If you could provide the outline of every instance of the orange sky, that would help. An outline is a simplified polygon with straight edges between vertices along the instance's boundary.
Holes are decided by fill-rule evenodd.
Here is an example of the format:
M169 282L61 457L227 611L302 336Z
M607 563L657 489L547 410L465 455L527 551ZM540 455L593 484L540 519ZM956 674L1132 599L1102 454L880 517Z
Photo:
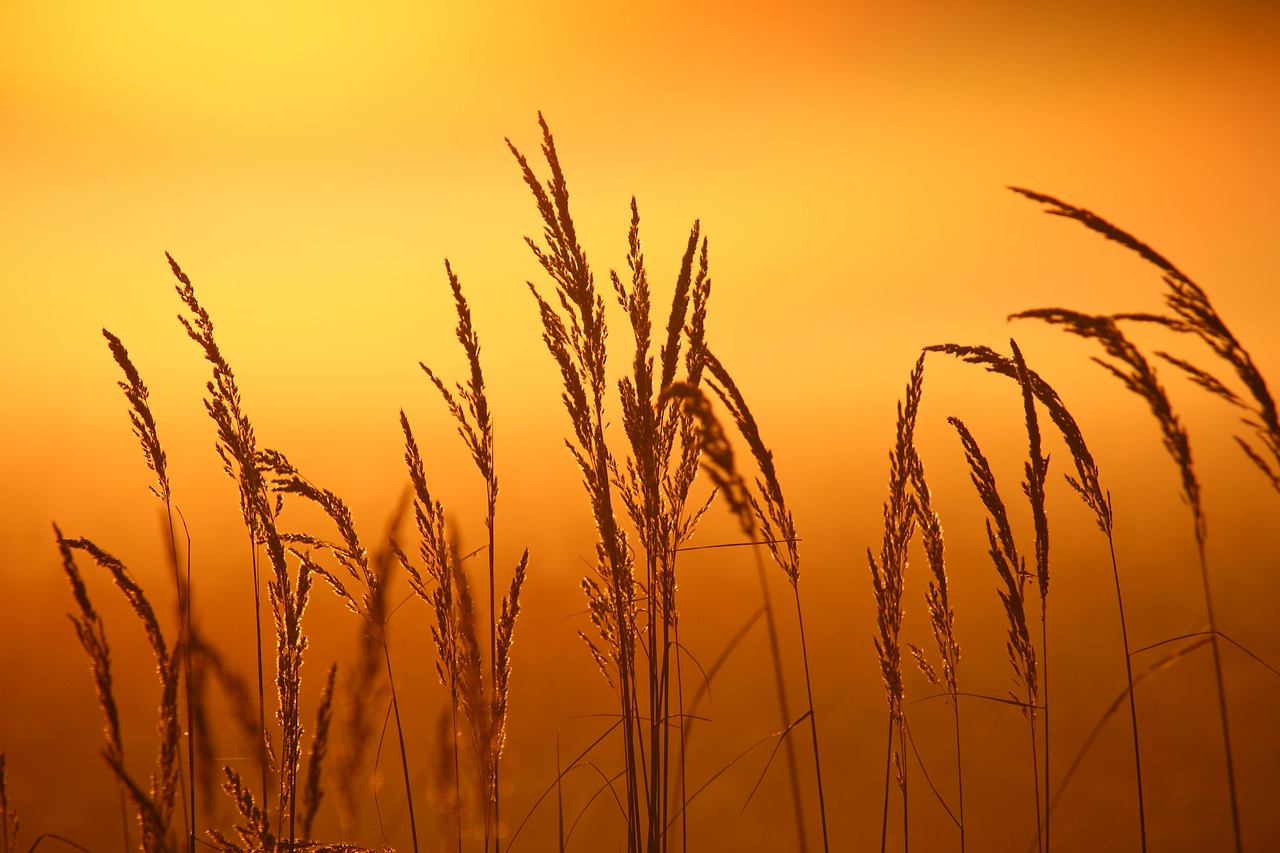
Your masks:
M62 615L68 606L49 522L145 563L153 553L154 510L100 327L121 336L150 387L182 504L200 542L234 530L234 495L218 469L200 399L207 369L173 318L179 307L162 252L171 251L191 276L235 368L260 437L348 498L373 533L402 488L396 410L403 406L438 450L433 476L457 487L459 513L474 512L480 498L449 422L415 365L424 359L448 376L461 373L442 258L450 257L471 298L497 413L509 551L530 543L550 613L528 619L575 648L576 581L590 538L588 514L560 440L566 425L524 281L540 274L520 239L541 229L503 138L536 155L538 109L555 131L584 244L598 272L624 265L628 197L638 196L649 269L665 297L690 223L699 217L711 244L713 344L746 391L776 456L808 543L814 599L870 598L860 551L876 542L894 404L919 347L944 340L1006 347L1011 333L1077 412L1139 540L1164 555L1170 527L1186 533L1171 468L1143 409L1086 362L1093 349L1045 329L1005 324L1008 312L1056 304L1093 312L1158 309L1160 279L1125 252L1003 190L1025 185L1091 209L1150 242L1201 283L1265 372L1280 377L1279 281L1280 12L1266 3L1076 3L1069 12L1014 3L710 3L301 2L189 4L7 1L0 4L0 546L0 741L14 774L37 765L20 743L33 724L31 643L55 635L90 724L83 765L97 769L89 682ZM1246 575L1224 583L1225 606L1249 604L1260 564L1274 565L1274 499L1231 446L1229 415L1169 376L1193 433L1226 563ZM934 363L926 379L926 426L946 498L977 519L945 414L960 414L998 435L1018 425L1018 400L951 364ZM828 707L882 714L868 619L850 630L853 654L819 653ZM1151 639L1199 626L1193 573L1187 605L1152 596L1138 623ZM879 807L839 819L842 838L867 838ZM1238 629L1280 651L1264 619L1241 611ZM880 797L874 769L841 787L842 796ZM549 529L547 495L563 495L567 530ZM1065 612L1091 613L1085 587L1063 590ZM846 623L819 610L820 635L834 636ZM1014 487L1018 448L1011 432L1005 479ZM879 756L881 716L865 749Z

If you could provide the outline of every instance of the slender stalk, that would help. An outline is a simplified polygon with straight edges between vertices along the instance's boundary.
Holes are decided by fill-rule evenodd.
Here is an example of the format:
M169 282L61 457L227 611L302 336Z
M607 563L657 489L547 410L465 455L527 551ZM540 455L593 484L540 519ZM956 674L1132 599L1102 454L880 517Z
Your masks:
M462 795L460 775L460 764L458 740L458 699L455 691L451 704L451 713L454 767L456 832L458 853L462 853Z
M391 696L393 714L396 726L404 780L407 797L407 805L414 851L418 853L419 847L415 813L404 736L390 657L387 643L384 634L381 645L383 650Z
M1243 850L1241 836L1233 756L1220 654L1220 645L1210 587L1205 549L1204 538L1200 525L1197 525L1196 541L1209 625L1220 720L1223 736L1223 743L1235 846L1235 850L1239 853Z
M488 543L488 553L490 661L491 688L496 693L499 679L498 668L497 634L498 626L495 605L496 568L495 551L495 530L496 482L491 476L486 478L487 513L486 524ZM486 816L491 804L493 820L493 839L495 853L500 853L499 761L494 760L492 772L492 790L487 792L491 803L486 803ZM486 831L485 849L488 850L488 832ZM490 446L490 459L492 459L492 446ZM492 444L491 433L488 441ZM486 830L489 821L486 817Z
M188 552L186 585L182 581L178 559L171 486L168 476L167 457L159 438L157 424L148 402L149 391L120 339L105 328L102 331L114 359L125 375L125 380L118 383L130 405L129 415L135 436L139 438L147 465L156 476L156 484L149 490L164 503L165 532L178 602L179 632L178 644L183 650L185 676L185 695L188 741L188 768L190 776L190 808L183 799L183 816L189 851L194 851L196 818L193 708L191 679L190 570L190 556ZM181 763L175 742L174 751L179 788L181 786ZM175 710L173 724L176 729L176 694L173 698ZM179 677L175 669L174 678Z
M889 791L891 774L893 741L893 721L890 717L888 723L886 741L886 756L884 776L884 792L882 800L882 819L880 853L886 853L887 847L887 833L889 806Z
M956 750L956 760L958 787L958 804L960 843L961 853L965 852L965 830L962 759L959 713L958 693L953 686L952 691L953 717L955 730Z
M673 627L674 642L676 653L677 716L679 728L680 765L679 770L679 787L681 802L679 814L681 822L681 853L688 853L688 830L686 810L687 802L686 768L687 764L686 743L686 723L681 660L679 632L679 621Z
M1045 610L1042 605L1041 617L1042 637L1042 668L1041 675L1044 712L1043 738L1044 742L1044 796L1046 805L1050 797L1050 734L1049 715L1050 699L1047 632L1047 622ZM1050 846L1050 812L1046 809L1044 816L1044 850L1048 853Z
M898 739L899 743L898 754L902 756L900 770L902 777L903 810L902 814L904 851L909 850L909 802L907 794L908 789L907 782L907 767L905 755L905 724L898 726Z
M648 829L647 850L656 852L662 849L665 839L662 794L665 769L661 750L662 730L666 722L661 712L663 689L662 672L658 667L659 649L659 611L663 606L663 595L659 589L658 556L653 547L652 537L645 537L647 587L649 592L647 612L647 635L649 731L649 765L647 793ZM654 519L644 519L652 523Z
M1020 706L1028 720L1032 744L1033 773L1032 780L1036 804L1037 842L1043 846L1043 829L1036 729L1036 713L1038 706L1038 669L1034 645L1030 639L1025 613L1027 572L1024 558L1018 553L1006 507L1000 496L989 463L972 434L960 419L949 416L948 421L957 430L970 470L970 478L987 510L986 529L990 555L1003 586L998 592L1008 621L1008 640L1006 645L1015 680L1025 692L1026 702ZM1032 460L1027 463L1028 480L1024 487L1030 495L1043 485L1043 468L1037 463L1038 453L1033 439ZM1037 568L1045 566L1040 549L1047 539L1040 528L1043 517L1037 512ZM1027 389L1025 368L1019 361L1018 371Z
M166 529L178 600L180 627L179 643L183 652L184 692L186 716L189 787L189 821L187 827L187 853L194 853L196 841L197 814L196 810L195 743L194 709L192 696L191 673L191 568L189 554L187 562L185 584L180 576L172 502L166 495L164 502L166 514Z
M1173 410L1167 395L1154 370L1142 354L1120 330L1115 317L1095 316L1058 308L1019 312L1011 318L1035 318L1063 327L1070 333L1100 342L1110 359L1094 358L1098 363L1123 382L1127 388L1145 400L1160 426L1164 446L1179 468L1183 494L1191 510L1210 630L1216 638L1216 622L1212 603L1205 550L1205 523L1198 480L1195 474L1188 434ZM1231 805L1234 846L1238 853L1242 851L1236 790L1225 695L1217 643L1215 638L1214 646L1215 674Z
M798 589L798 585L793 584L801 646L802 660L805 678L806 696L808 703L814 759L820 810L820 816L824 853L829 851L828 831L825 815L825 796L821 772L818 727L813 699L807 646Z
M798 538L793 518L786 506L776 473L772 453L765 447L754 419L740 391L725 368L711 352L707 350L705 365L715 382L708 382L729 410L741 435L748 443L761 475L757 482L760 498L750 491L735 464L732 448L706 397L699 388L686 383L675 383L663 392L681 399L686 413L698 422L700 463L737 519L749 541L754 541L757 525L774 561L785 573L795 596L813 744L815 773L817 778L824 853L829 849L816 720L813 704L810 670L798 588L799 570Z
M1133 687L1134 683L1131 659L1132 655L1128 639L1125 614L1112 533L1108 529L1107 537L1116 590L1121 631L1125 654L1126 677L1128 686L1128 702L1130 713L1139 813L1139 823L1141 848L1145 853L1147 846L1144 799L1136 706Z
M1027 707L1030 723L1031 750L1033 767L1033 788L1035 792L1037 827L1037 846L1040 851L1044 851L1046 842L1044 829L1045 823L1042 813L1038 765L1038 755L1035 718L1036 714L1036 707Z
M269 790L267 785L268 777L267 734L265 711L265 690L261 617L259 558L258 550L251 533L250 538L254 609L254 621L256 649L258 716L258 754L261 772L262 810L264 814L269 814L268 803Z
M787 700L785 680L781 659L779 639L767 577L758 545L753 548L759 577L763 607L769 639L779 710L783 729L790 725L792 719ZM790 738L783 738L792 798L792 805L797 828L798 850L802 853L808 849L805 827L803 804L800 788L794 744Z

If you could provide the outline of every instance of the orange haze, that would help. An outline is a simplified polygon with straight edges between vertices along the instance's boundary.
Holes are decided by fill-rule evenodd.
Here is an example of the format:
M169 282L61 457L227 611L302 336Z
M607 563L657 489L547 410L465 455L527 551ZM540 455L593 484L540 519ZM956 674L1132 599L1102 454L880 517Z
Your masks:
M106 850L121 839L118 797L101 756L101 721L87 664L65 615L72 607L50 524L117 553L169 614L173 599L156 507L101 327L121 337L146 381L192 542L197 618L249 672L246 553L234 487L222 474L201 400L209 369L180 326L165 250L189 272L239 382L259 439L350 502L366 541L377 541L405 487L398 409L416 424L432 483L462 530L464 551L482 544L483 492L445 409L416 364L423 360L449 381L465 375L442 260L449 257L471 300L497 425L500 565L508 571L525 545L533 554L517 642L502 808L508 836L552 780L565 762L605 728L616 703L575 634L590 629L578 583L593 556L591 515L562 438L569 430L526 280L549 287L521 238L542 231L504 136L539 168L537 110L555 132L582 240L602 287L625 262L629 198L637 196L657 309L664 311L693 219L711 241L710 343L740 382L774 455L803 539L802 580L833 849L870 849L879 839L884 779L885 698L872 641L876 626L865 549L878 550L895 405L921 346L948 341L1007 347L1011 334L1077 415L1112 491L1131 639L1135 647L1206 628L1199 572L1176 472L1142 403L1088 361L1096 347L1006 314L1055 305L1096 313L1161 310L1160 276L1131 254L1003 189L1023 185L1091 209L1156 247L1199 282L1263 371L1279 384L1280 7L1263 3L1028 3L712 2L135 2L7 0L0 7L0 740L25 846L48 831ZM1017 488L1026 447L1016 387L940 356L929 359L919 435L948 539L964 673L974 692L1003 696L1012 686L980 509L947 415L963 416L989 450L1023 536L1031 525ZM1280 658L1274 611L1279 500L1234 445L1235 415L1168 369L1162 374L1190 431L1205 494L1215 599L1224 631L1274 665ZM1109 556L1085 509L1061 481L1070 454L1049 443L1056 570L1049 620L1054 636L1053 786L1124 685ZM1202 648L1140 688L1152 849L1227 850L1229 823L1208 654ZM1036 831L1025 729L1016 711L982 702L964 707L970 850L1024 850ZM1229 649L1224 653L1247 850L1280 845L1280 691L1274 675ZM1126 711L1112 718L1053 814L1059 849L1138 849ZM742 813L766 755L757 749L689 806L691 849L778 850L796 844L781 758ZM767 642L758 626L715 680L691 788L778 726ZM760 600L749 551L691 552L681 582L682 643L707 668ZM102 578L85 566L112 640L131 754L143 779L154 730L152 663L136 623ZM425 608L410 600L392 622L421 773L436 755L441 705ZM348 660L360 633L353 617L317 588L304 696L309 721L328 660ZM944 797L953 798L951 717L939 700L909 709L918 747ZM910 838L918 849L959 849L946 813L913 769ZM399 765L385 747L380 774L387 842L408 850ZM607 796L590 807L569 849L613 849L620 822ZM927 571L917 554L909 574L904 639L933 648L922 597ZM555 850L555 806L546 800L512 849ZM1137 341L1219 368L1193 341L1142 330ZM738 535L717 505L697 543L735 542ZM817 844L816 802L804 747L799 750L810 844ZM565 808L582 810L600 778L578 771ZM617 371L626 365L624 315L610 314ZM783 654L795 660L795 626L783 608ZM907 700L933 690L912 669ZM384 843L371 816L357 842ZM791 708L802 708L803 682L793 670Z

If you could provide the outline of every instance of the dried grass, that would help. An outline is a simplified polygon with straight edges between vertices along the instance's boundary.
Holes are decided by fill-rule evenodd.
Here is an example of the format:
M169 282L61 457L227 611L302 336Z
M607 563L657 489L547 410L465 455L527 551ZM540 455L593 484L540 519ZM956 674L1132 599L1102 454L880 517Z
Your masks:
M457 847L463 849L463 777L459 743L464 723L483 813L485 849L502 850L499 770L505 745L514 635L529 559L525 550L500 598L496 531L497 481L492 414L480 362L480 342L459 278L445 261L467 367L465 381L450 385L424 364L486 486L487 577L488 627L482 626L480 598L440 501L427 488L424 461L404 412L401 421L418 544L413 558L397 544L399 516L392 520L385 545L369 556L346 503L306 478L280 453L259 448L231 371L189 278L169 257L186 313L178 319L213 367L204 406L216 425L218 458L236 485L251 549L258 673L257 698L192 624L190 557L181 571L167 461L144 382L119 337L102 332L120 370L130 419L169 519L169 555L178 597L177 641L171 646L148 599L123 564L88 540L55 535L76 608L71 619L89 662L105 724L103 755L121 792L125 848L133 847L128 824L137 824L143 851L175 849L174 805L182 791L179 688L183 670L191 786L185 843L193 850L198 821L194 789L214 759L206 696L211 681L222 685L236 727L257 745L261 790L227 767L223 786L238 815L234 829L208 828L213 847L223 851L360 851L360 846L314 842L339 687L336 666L328 668L305 769L302 670L307 641L302 622L316 574L361 619L361 641L348 687L347 738L330 773L345 830L353 827L362 752L372 738L384 672L396 721L413 844L419 843L407 753L388 640L392 560L405 568L412 592L430 606L437 672L451 698L432 772L454 791L427 798L457 823ZM626 375L615 383L606 372L606 308L570 216L568 188L548 125L539 117L549 180L540 181L525 157L511 145L543 223L543 241L528 241L554 292L531 285L545 342L560 373L571 432L566 444L578 466L598 533L595 573L583 581L594 636L583 635L595 664L618 692L619 719L572 764L576 767L617 727L622 736L623 769L596 768L604 783L591 800L613 798L626 818L627 850L666 851L692 800L733 765L725 765L691 795L685 791L687 712L682 689L677 558L715 494L722 495L751 543L765 545L793 588L809 708L791 720L772 606L764 591L782 725L775 748L787 747L800 850L807 844L790 731L809 717L825 850L828 845L818 734L799 594L799 539L769 450L737 384L707 346L708 248L697 221L688 233L664 330L656 331L637 203L631 202L626 274L609 274L634 345ZM963 421L951 417L985 511L987 540L1008 625L1006 649L1014 674L1012 701L1029 720L1038 843L1048 850L1051 807L1063 791L1050 792L1047 613L1049 583L1048 456L1043 445L1037 403L1049 414L1071 453L1076 474L1067 478L1110 543L1127 665L1130 656L1114 548L1112 503L1074 417L1011 340L1012 357L984 347L929 346L1018 381L1029 448L1022 487L1031 511L1036 565L1029 571L987 459ZM1119 321L1142 321L1196 336L1229 365L1248 392L1242 395L1186 358L1157 353L1210 393L1244 410L1253 438L1238 440L1250 461L1280 490L1280 423L1266 383L1198 286L1154 250L1092 213L1020 188L1020 193L1132 250L1161 270L1172 316L1133 314L1099 317L1058 308L1021 312L1101 343L1108 357L1095 359L1152 408L1192 511L1209 619L1237 850L1240 839L1231 744L1205 553L1205 519L1188 438L1150 364L1120 331ZM875 643L889 709L882 849L887 835L889 768L896 763L903 800L904 846L908 840L906 722L901 635L909 545L917 529L930 571L925 600L939 665L919 647L906 643L929 682L943 686L954 710L960 848L966 846L957 642L942 530L914 436L924 377L922 354L899 404L879 557L867 552L878 619ZM138 781L127 768L107 631L76 561L77 551L105 570L143 627L157 665L159 747L148 782ZM258 562L264 551L275 644L275 724L267 724ZM285 498L313 503L332 521L336 538L278 529ZM708 399L705 386L724 404L757 469L749 481ZM0 752L0 853L16 851L18 826ZM1130 667L1128 686L1143 849L1146 839L1136 708ZM1033 577L1041 606L1041 649L1031 639L1026 609ZM610 445L607 423L615 389L624 444ZM689 504L700 469L716 488L704 505ZM1043 811L1038 737L1040 716L1044 719ZM563 850L574 830L561 811L559 840ZM276 772L274 806L269 801L271 771Z
M1135 700L1132 689L1134 679L1123 597L1115 551L1113 526L1114 520L1110 494L1102 489L1098 467L1077 423L1055 390L1041 377L1017 358L1005 356L988 347L945 344L926 347L926 351L937 351L953 355L971 364L985 367L988 371L1017 380L1024 391L1024 407L1028 393L1046 409L1059 431L1071 454L1078 476L1064 475L1067 482L1094 514L1096 525L1107 538L1119 614L1126 680L1130 688L1126 692L1129 708L1137 789L1139 828L1142 849L1146 851L1146 820L1140 742ZM1040 587L1047 594L1047 582ZM1042 594L1042 609L1047 597Z
M920 669L931 685L943 684L948 692L952 708L956 745L957 805L956 818L961 850L965 849L964 793L962 747L960 734L958 670L961 652L955 633L955 614L950 602L943 530L939 516L934 510L923 462L913 438L908 450L908 461L911 489L909 510L916 522L925 555L932 577L928 583L925 600L931 628L939 654L941 678L922 649L909 642L908 646Z
M422 459L406 415L400 414L406 445L405 457L414 498L414 513L420 541L419 555L426 568L426 579L401 550L397 552L411 579L412 590L432 607L436 619L431 631L438 652L437 672L450 694L453 722L455 802L461 803L461 775L458 771L457 739L459 718L465 718L470 732L472 753L478 772L483 813L485 849L501 850L500 761L506 738L511 655L520 592L525 580L529 557L527 548L520 557L499 610L496 589L496 504L499 491L494 452L494 426L480 360L480 343L460 280L447 260L445 266L458 317L456 336L463 349L469 367L467 384L457 383L453 392L430 366L419 364L443 399L485 485L488 583L488 686L484 677L485 669L474 604L462 558L458 555L456 537L448 536L442 504L428 493ZM459 847L462 836L460 807L457 811Z
M1182 359L1158 351L1158 356L1185 372L1191 380L1219 398L1249 412L1241 421L1253 431L1261 450L1240 437L1236 439L1247 457L1262 471L1274 488L1280 491L1280 416L1266 382L1247 350L1240 344L1213 307L1207 295L1199 285L1151 247L1116 226L1087 210L1068 204L1050 196L1011 186L1014 192L1045 205L1047 213L1071 219L1138 254L1161 271L1167 290L1165 300L1174 317L1136 313L1117 315L1116 319L1126 319L1154 323L1177 332L1192 334L1199 338L1220 358L1228 363L1254 400L1247 403L1211 374Z
M265 545L273 571L286 574L284 547L275 526L275 511L259 461L256 439L252 425L242 410L239 390L233 372L216 343L212 320L197 298L191 281L172 257L166 253L171 270L178 282L176 290L191 316L177 316L189 336L203 351L206 359L212 366L212 377L206 386L205 409L215 423L217 434L216 450L226 473L238 486L241 514L249 536L257 672L258 750L263 797L268 789L270 763L266 721L265 680L261 618L261 582L258 558L260 545Z
M903 594L908 563L908 548L915 530L915 519L909 493L914 430L922 391L924 358L922 353L913 369L906 389L905 400L898 404L895 443L890 453L889 496L883 507L884 530L879 563L868 547L867 556L877 610L878 636L874 638L889 710L889 747L886 754L885 797L880 848L885 849L887 833L889 764L896 768L896 778L902 796L904 848L909 850L908 791L907 768L905 759L906 723L903 709L904 695L899 637L903 614ZM897 749L893 748L893 734L897 733Z
M170 823L180 778L178 707L179 658L170 652L154 610L144 593L121 562L86 539L68 539L54 526L63 565L80 612L71 617L82 646L89 657L97 688L100 706L106 719L104 758L135 812L141 835L142 849L150 853L168 850ZM159 748L149 785L145 788L130 775L126 768L119 711L115 700L110 658L110 649L102 619L93 607L74 555L75 550L84 552L109 574L142 624L155 658L161 689L158 726Z
M756 422L740 390L720 360L708 348L704 355L704 368L710 375L707 383L728 409L740 436L746 441L757 467L753 491L735 466L733 452L707 400L698 387L676 383L668 392L681 399L686 413L697 422L703 467L726 499L748 540L755 543L758 530L775 564L783 571L792 588L800 637L808 710L798 719L790 722L781 670L781 659L768 591L763 574L761 578L765 617L769 627L775 670L776 689L783 718L782 738L805 718L809 718L819 802L819 813L824 852L829 844L817 722L798 582L800 575L799 539L792 514L787 507L770 450L765 446ZM804 848L803 809L798 796L799 786L794 768L791 773L800 847ZM795 767L790 739L785 741L789 768Z
M973 435L959 418L949 416L948 421L957 431L970 468L970 478L989 515L985 523L990 556L1004 587L998 593L1008 622L1006 652L1014 674L1015 684L1022 689L1022 697L1011 691L1010 696L1028 720L1031 738L1032 776L1035 797L1038 841L1043 846L1041 798L1040 794L1036 721L1039 697L1039 674L1035 649L1027 627L1025 586L1029 576L1023 559L1018 552L1005 505L999 494L990 465Z
M564 402L574 436L565 442L579 467L599 536L595 577L582 581L596 637L582 636L602 673L618 691L622 723L628 850L666 850L668 845L667 820L672 764L672 729L683 726L679 677L676 559L679 546L691 536L702 511L685 512L689 494L698 470L694 424L675 399L662 391L674 381L683 349L688 385L699 384L704 356L705 308L710 289L706 244L695 221L686 243L663 338L655 359L649 282L640 242L640 214L633 198L628 241L628 277L610 273L614 292L627 317L635 345L630 374L617 382L627 451L615 455L605 439L607 325L603 301L571 220L567 187L548 125L539 115L550 178L544 185L520 151L509 142L544 224L544 247L529 238L527 243L555 286L554 303L530 283L542 323L544 340L561 373ZM615 493L635 531L638 548L634 553L627 533L614 517Z
M548 125L540 114L543 154L552 175L544 186L523 154L508 140L543 222L545 249L528 236L525 241L554 284L557 309L530 281L529 288L538 306L543 339L559 370L563 386L561 398L569 416L572 437L565 442L580 471L598 534L595 578L585 578L582 584L599 641L581 634L601 672L618 691L625 772L628 851L642 848L654 822L641 816L654 801L641 793L641 776L648 764L643 754L637 678L637 643L638 593L634 563L626 532L615 521L612 476L616 464L605 439L606 357L606 327L604 297L597 291L588 261L578 242L570 212L567 186Z
M1183 495L1191 509L1209 627L1230 800L1235 850L1242 850L1238 800L1226 696L1222 672L1219 638L1205 551L1205 520L1188 437L1150 363L1119 329L1118 319L1155 323L1178 332L1194 334L1231 365L1254 399L1248 404L1208 372L1183 359L1162 352L1156 354L1188 375L1195 384L1250 413L1244 420L1264 449L1262 453L1243 438L1236 438L1246 455L1279 490L1280 424L1268 387L1246 350L1236 340L1212 306L1203 290L1159 253L1126 232L1086 210L1066 204L1050 196L1012 187L1015 192L1047 205L1048 213L1072 219L1135 252L1161 270L1167 287L1166 302L1176 316L1129 314L1098 316L1057 308L1018 312L1010 318L1036 318L1065 328L1068 332L1100 342L1111 360L1094 359L1146 402L1160 426L1164 445L1180 470Z

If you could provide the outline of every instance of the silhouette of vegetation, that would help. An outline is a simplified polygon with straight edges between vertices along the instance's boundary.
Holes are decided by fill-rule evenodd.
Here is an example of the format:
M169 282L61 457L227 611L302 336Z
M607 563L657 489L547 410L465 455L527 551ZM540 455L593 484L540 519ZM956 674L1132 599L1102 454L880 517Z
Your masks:
M251 584L242 606L253 611L256 682L243 683L196 624L197 602L190 553L149 391L122 340L104 330L133 426L164 511L177 614L163 614L124 563L87 538L53 534L72 599L71 623L88 662L104 724L102 756L119 791L123 848L149 851L356 851L373 849L347 840L372 821L360 802L385 772L379 730L394 731L401 781L374 800L384 844L383 812L402 808L412 849L515 848L525 820L502 794L512 681L561 662L524 660L515 643L526 583L540 565L526 548L517 559L500 547L496 406L486 387L477 321L451 264L444 264L466 368L461 383L421 364L452 419L483 485L485 542L474 554L461 554L459 528L428 481L428 459L403 411L404 499L380 536L370 541L341 497L307 478L282 453L259 444L234 374L188 274L169 256L186 332L212 367L204 401L222 468L235 483L249 552L239 568ZM708 787L732 785L734 760L707 767L688 747L699 704L723 664L762 617L769 631L773 686L754 698L781 711L776 731L739 732L743 757L757 750L785 755L795 850L808 849L807 789L814 792L823 851L856 846L829 833L830 769L816 723L865 727L844 708L817 707L801 602L799 535L774 460L743 393L708 343L706 322L711 287L708 242L695 220L685 241L666 317L655 320L638 203L632 198L625 271L598 282L571 215L568 184L549 125L538 115L547 178L508 140L544 230L526 242L549 282L528 284L543 343L558 372L572 455L596 532L594 560L581 584L586 603L581 666L599 671L617 703L601 715L593 742L568 765L525 771L556 792L558 846L651 853L691 849L687 815ZM1102 345L1097 362L1151 409L1189 505L1209 630L1161 640L1176 647L1148 668L1137 667L1126 622L1112 501L1076 417L1012 339L1009 352L949 343L923 347L897 408L879 554L866 550L877 624L843 628L856 650L876 653L889 713L879 847L891 846L890 812L901 804L901 847L923 820L921 778L954 824L956 849L974 846L973 777L966 788L965 761L977 760L960 717L1017 712L1027 720L1031 793L998 790L1008 811L1035 819L1034 849L1050 850L1053 809L1084 763L1055 733L1049 702L1049 524L1066 512L1050 501L1050 442L1064 443L1075 473L1064 476L1108 541L1126 678L1081 753L1108 719L1127 706L1133 758L1134 832L1145 852L1150 826L1143 778L1162 746L1142 734L1139 682L1210 647L1234 848L1241 851L1249 818L1239 795L1224 649L1244 649L1222 632L1205 547L1207 515L1187 433L1150 361L1121 327L1139 323L1193 336L1229 367L1240 393L1186 356L1154 353L1216 398L1243 410L1250 437L1236 439L1248 462L1280 491L1280 419L1261 372L1197 284L1149 246L1088 211L1028 190L1015 191L1129 249L1158 268L1171 314L1095 315L1063 308L1024 310L1012 318L1039 319ZM929 417L923 383L927 353L949 355L1015 382L1006 397L1027 438L1021 485L1026 513L997 486L996 467L960 414L948 415L984 515L985 544L997 574L991 583L1007 621L1005 651L1014 684L1007 697L960 690L961 642L951 577L960 571L943 538L944 512L930 486L916 427ZM755 553L764 597L708 669L680 638L684 618L679 585L692 537L717 498L734 517L747 542ZM149 646L157 681L156 754L145 779L125 752L118 668L106 622L95 605L100 578L122 594ZM440 727L425 727L437 747L419 756L411 746L418 713L398 685L393 661L425 652L395 642L390 629L400 571L411 593L398 617L425 625L448 710ZM307 614L318 578L353 615L361 638L349 671L311 664ZM955 789L914 745L913 709L928 698L949 704ZM249 771L224 763L219 804L197 801L196 789L213 786L213 716L227 717L252 757ZM800 660L787 660L764 569L766 552L793 590ZM934 639L930 652L907 638L909 566L918 549L928 570L921 611ZM0 853L19 851L19 807L0 751ZM610 371L608 334L618 309L632 350L620 377ZM589 810L616 834L572 845L573 829ZM910 697L902 663L905 646L936 695ZM304 503L322 519L295 531L283 523L286 504ZM55 839L77 849L107 839L62 839L49 827L27 849ZM794 717L786 680L803 677L804 709ZM815 787L806 789L802 733L809 729ZM566 814L564 791L582 785L586 805ZM330 808L340 839L315 837ZM442 783L424 787L416 767L431 767ZM844 766L837 773L870 775L872 767ZM817 566L805 572L849 572L848 566ZM469 572L467 561L483 551L483 569ZM577 782L586 767L599 782Z

